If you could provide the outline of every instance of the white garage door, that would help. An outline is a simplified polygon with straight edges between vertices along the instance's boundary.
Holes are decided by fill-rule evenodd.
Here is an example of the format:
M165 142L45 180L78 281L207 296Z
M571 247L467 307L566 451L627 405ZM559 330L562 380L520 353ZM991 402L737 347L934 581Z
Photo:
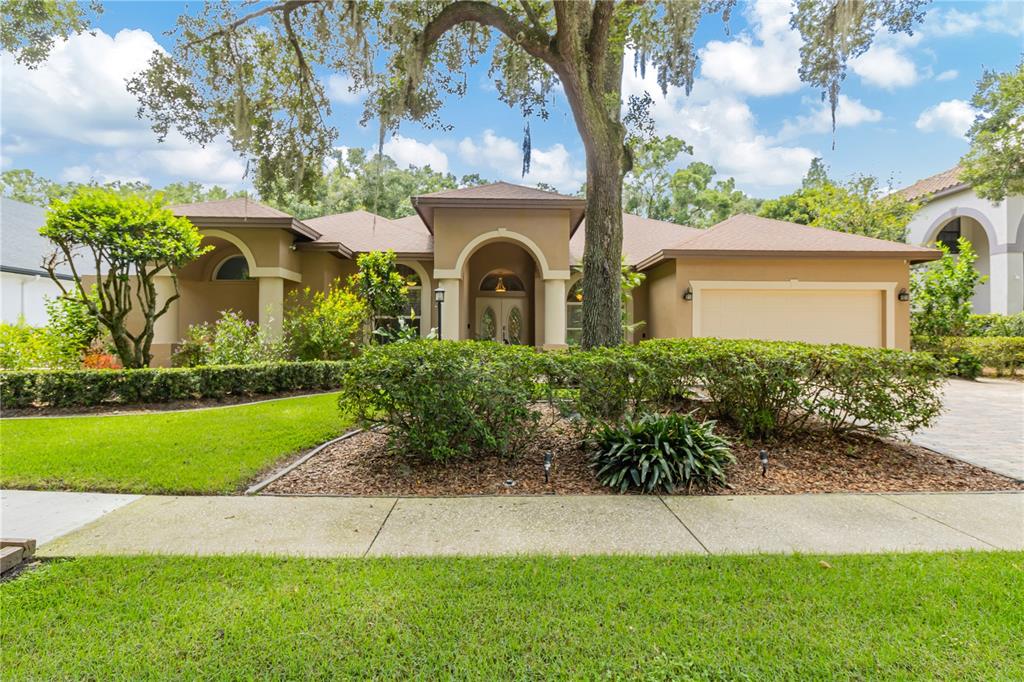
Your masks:
M740 288L716 289L711 286L700 290L695 297L694 316L694 335L706 337L801 341L815 343L843 343L875 347L885 347L884 291L880 290L847 289L807 289L785 288L768 289Z

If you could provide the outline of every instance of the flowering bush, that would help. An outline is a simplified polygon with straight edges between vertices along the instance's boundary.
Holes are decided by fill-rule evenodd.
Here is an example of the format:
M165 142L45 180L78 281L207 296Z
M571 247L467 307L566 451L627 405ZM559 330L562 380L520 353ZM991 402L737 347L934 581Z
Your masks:
M291 357L298 360L338 360L350 358L354 355L362 338L364 326L368 318L368 305L355 293L343 286L340 280L335 280L326 292L314 291L308 288L291 292L284 322L285 344Z

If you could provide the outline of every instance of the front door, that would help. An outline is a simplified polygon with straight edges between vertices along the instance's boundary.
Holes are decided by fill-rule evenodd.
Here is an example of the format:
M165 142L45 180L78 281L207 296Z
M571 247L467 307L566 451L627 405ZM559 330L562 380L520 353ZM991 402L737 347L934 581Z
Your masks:
M526 317L526 299L522 297L504 297L478 297L476 301L476 322L477 338L481 340L490 340L512 344L527 344Z

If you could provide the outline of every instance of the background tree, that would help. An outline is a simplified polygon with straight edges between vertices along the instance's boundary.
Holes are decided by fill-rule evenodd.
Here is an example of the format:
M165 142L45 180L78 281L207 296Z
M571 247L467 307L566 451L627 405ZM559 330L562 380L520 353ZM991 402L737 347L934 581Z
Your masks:
M151 118L161 139L175 128L192 141L206 145L225 132L237 150L257 159L256 186L263 193L279 177L294 178L294 189L306 197L322 173L323 163L335 144L337 133L325 120L331 108L320 73L347 70L357 90L367 91L365 118L379 117L383 134L407 117L433 126L446 95L462 96L467 88L466 68L490 51L492 72L500 99L529 115L547 116L546 104L556 84L567 99L586 152L588 194L585 249L591 265L583 311L583 346L619 344L618 314L622 233L622 183L634 157L627 143L627 122L638 130L650 131L650 96L630 97L623 117L622 76L628 52L641 75L651 66L663 91L672 86L691 89L697 56L692 37L702 17L721 12L726 20L735 0L639 2L540 0L377 2L305 2L292 0L256 5L224 1L204 3L198 14L179 17L173 53L154 53L147 71L131 81L129 89L141 99L141 113ZM790 22L802 35L800 78L822 90L834 113L848 61L866 51L879 28L907 33L920 18L925 0L834 1L800 0ZM85 28L84 10L68 17L69 2L33 2L37 15L4 2L2 18L16 26L11 35L2 34L2 43L23 63L32 63L47 51L54 35L67 35ZM529 168L529 145L524 143L524 168Z
M632 142L633 163L623 182L623 201L625 210L630 213L660 220L670 220L672 198L669 191L672 179L668 166L682 153L692 154L692 147L674 136L659 137L654 136L647 139L639 139Z
M1024 194L1024 59L1014 71L1002 74L986 70L979 82L971 104L980 112L967 134L972 145L961 161L963 168L960 178L970 184L978 195L992 201L999 201L1010 195Z
M766 201L761 206L759 214L766 217L893 241L907 241L907 226L920 204L908 201L899 193L882 188L877 178L865 175L855 176L846 183L838 183L830 179L820 159L815 158L801 188L790 194Z
M120 196L140 196L151 200L160 195L169 204L180 204L223 199L235 196L245 196L246 192L242 190L231 192L219 186L207 187L197 182L177 182L171 183L162 188L155 188L148 184L136 181L128 182L117 181L105 183L80 183L72 182L60 183L43 177L27 169L11 169L0 174L0 192L6 197L46 208L54 200L67 200L79 190L88 187L104 189Z
M912 335L933 338L964 335L968 328L971 316L971 300L978 284L982 283L988 278L981 275L974 266L977 256L970 242L961 236L958 240L959 255L952 254L946 245L940 243L936 245L943 253L941 259L916 269L911 280L912 306L911 327Z
M671 188L672 193L670 220L680 224L701 228L707 228L739 213L756 213L761 205L762 200L748 196L735 186L735 179L731 177L711 183L716 171L713 166L702 162L693 162L684 168L678 170L672 175Z
M67 201L57 199L50 207L45 226L39 231L58 247L44 265L64 297L85 306L109 335L124 367L147 367L152 359L151 349L155 322L168 311L171 303L179 297L178 283L172 268L181 267L211 249L201 245L201 234L187 219L174 216L159 199L148 199L136 196L121 196L106 190L85 187ZM160 301L154 280L162 274L170 277L174 285L174 294ZM95 285L87 284L73 255L84 251L86 262L95 269ZM133 333L128 327L128 315L134 310L142 316L143 328ZM56 276L56 269L62 265L71 270L73 277L71 285Z

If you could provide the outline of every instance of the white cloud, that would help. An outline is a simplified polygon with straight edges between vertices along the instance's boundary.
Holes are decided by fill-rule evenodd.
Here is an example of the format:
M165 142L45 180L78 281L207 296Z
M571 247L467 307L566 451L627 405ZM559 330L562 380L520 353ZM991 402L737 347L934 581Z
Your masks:
M649 92L654 99L651 111L659 135L675 135L693 146L695 159L711 163L722 176L733 176L743 186L757 188L758 193L768 188L789 187L800 181L817 152L807 147L786 145L759 130L756 118L743 98L702 78L697 79L691 96L687 97L681 88L670 88L667 97L662 97L653 73L649 72L644 80L628 69L623 87L625 96Z
M956 79L959 75L958 71L954 69L950 69L942 72L938 74L935 78L936 81L947 81Z
M797 91L802 85L798 74L801 39L798 32L788 26L793 7L790 1L762 0L753 4L748 11L748 18L754 33L744 32L731 41L709 41L699 54L701 76L737 92L758 96L783 94Z
M565 192L575 191L584 182L586 175L583 168L575 164L569 152L560 142L545 149L536 147L531 148L531 169L524 179L521 174L523 153L521 143L498 135L492 130L485 130L479 141L466 137L458 143L458 156L467 165L477 169L484 175L489 171L508 181L522 183L547 183Z
M832 118L830 109L827 104L818 101L814 103L811 114L798 116L794 119L785 121L781 130L776 139L780 141L793 139L805 134L817 134L830 132L832 128ZM867 123L876 123L882 119L882 112L865 105L859 100L840 94L837 106L835 122L837 128L846 127L854 127Z
M1006 0L1002 2L978 3L974 6L982 6L979 11L966 12L956 8L945 9L940 7L933 9L926 14L923 24L923 30L932 37L967 36L979 31L1015 35L1024 35L1024 6L1017 0Z
M905 53L901 47L883 44L876 42L866 53L850 62L850 69L863 79L865 83L889 90L912 85L918 81L919 77L916 65Z
M111 36L101 31L76 36L55 45L47 61L32 71L16 63L9 53L2 54L2 95L4 102L4 138L16 140L23 138L33 140L37 155L44 147L80 145L89 161L64 169L63 178L77 180L149 180L153 174L237 188L245 185L243 163L225 140L218 140L204 149L175 133L159 144L147 121L137 119L137 101L126 90L126 80L144 68L151 54L162 49L147 31L127 29Z
M977 112L968 102L958 99L941 102L924 110L918 118L915 124L916 128L925 132L944 132L954 136L962 138L975 119Z
M434 171L447 172L448 168L448 156L433 143L424 143L412 138L399 135L395 135L383 145L383 152L394 160L401 169L410 166L424 167L429 165Z
M354 84L354 80L346 74L333 74L328 78L326 88L327 94L330 100L344 104L354 104L362 101L362 94L357 91L350 90Z

